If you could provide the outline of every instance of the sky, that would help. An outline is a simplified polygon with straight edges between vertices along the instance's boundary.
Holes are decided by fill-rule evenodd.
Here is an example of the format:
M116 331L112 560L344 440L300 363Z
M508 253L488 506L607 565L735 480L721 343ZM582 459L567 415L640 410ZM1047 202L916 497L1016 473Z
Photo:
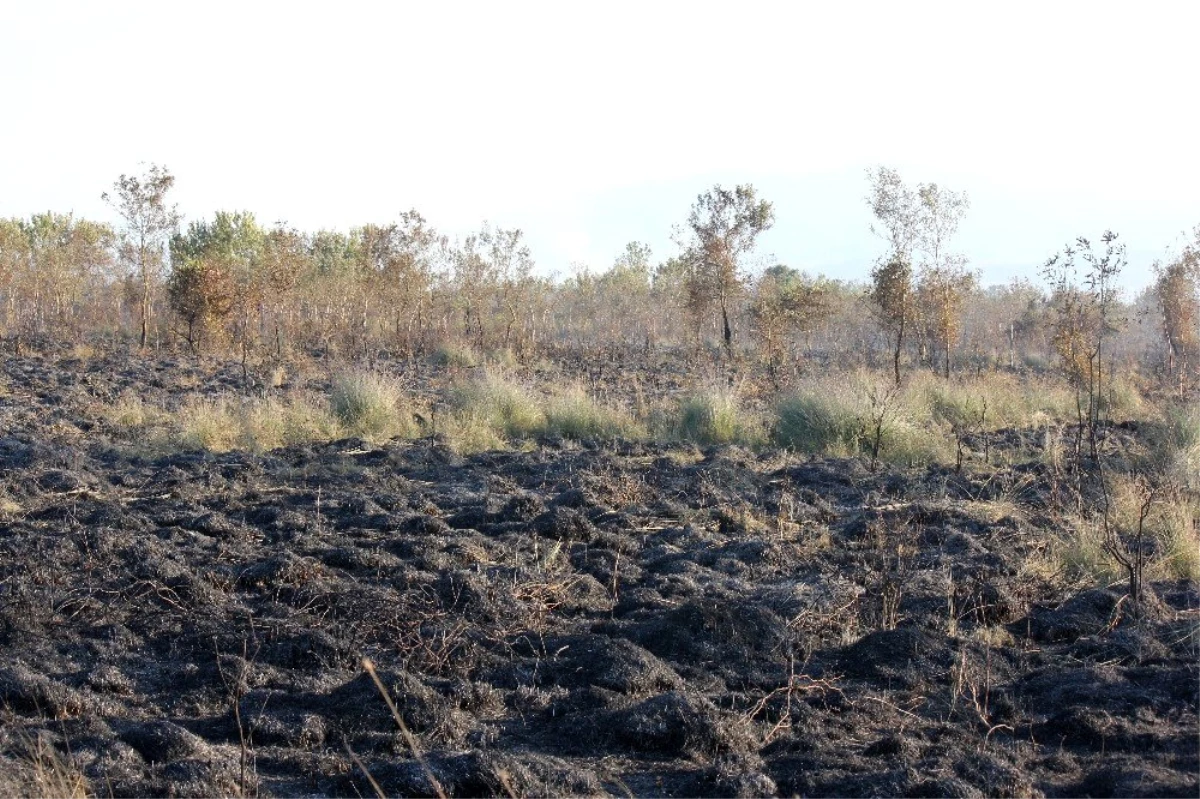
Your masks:
M894 167L908 183L931 182L968 194L972 206L953 243L988 285L1037 275L1039 265L1073 239L1115 229L1130 252L1123 283L1136 292L1151 280L1150 266L1200 223L1200 154L1196 152L1199 3L667 2L233 2L43 2L0 5L0 217L50 210L117 222L100 197L118 177L161 163L178 178L172 195L187 219L209 218L217 210L250 210L264 223L283 221L307 231L387 222L413 208L447 235L466 235L484 223L523 230L541 272L560 275L607 268L630 240L649 243L657 260L678 252L671 235L698 195L714 186L750 183L775 206L775 226L760 238L758 263L781 263L834 278L862 280L886 246L869 232L867 168Z

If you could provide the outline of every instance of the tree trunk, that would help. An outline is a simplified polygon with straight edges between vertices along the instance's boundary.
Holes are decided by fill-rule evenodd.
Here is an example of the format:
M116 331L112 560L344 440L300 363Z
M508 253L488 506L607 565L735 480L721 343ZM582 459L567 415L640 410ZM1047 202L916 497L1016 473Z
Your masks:
M897 331L893 360L895 382L898 387L901 383L900 362L904 336L905 324L902 318Z
M722 314L724 343L727 355L731 361L733 357L732 348L732 331L727 308L725 302L722 302L721 310Z

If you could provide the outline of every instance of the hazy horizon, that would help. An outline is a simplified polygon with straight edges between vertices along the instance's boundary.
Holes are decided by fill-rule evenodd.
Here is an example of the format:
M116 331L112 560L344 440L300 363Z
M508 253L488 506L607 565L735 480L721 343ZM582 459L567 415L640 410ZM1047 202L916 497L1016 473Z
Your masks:
M885 246L869 233L866 168L891 165L910 183L933 182L969 194L972 206L953 244L987 285L1028 277L1067 242L1113 229L1128 246L1129 264L1121 281L1132 295L1150 282L1150 266L1200 221L1192 190L1200 175L1185 117L1193 66L1186 38L1200 21L1197 7L1015 4L996 11L948 4L802 6L746 5L732 15L716 5L605 5L603 12L551 4L343 5L336 16L287 6L44 3L0 9L0 56L13 115L0 156L0 216L23 216L47 210L116 222L99 195L119 176L158 162L178 177L172 197L189 220L209 218L218 210L248 210L266 224L282 220L307 231L386 222L414 207L444 234L463 236L486 222L524 231L541 273L569 274L576 264L605 270L629 241L647 242L658 260L674 254L670 228L683 222L695 197L716 184L752 183L775 206L776 224L760 242L759 256L833 278L862 281Z

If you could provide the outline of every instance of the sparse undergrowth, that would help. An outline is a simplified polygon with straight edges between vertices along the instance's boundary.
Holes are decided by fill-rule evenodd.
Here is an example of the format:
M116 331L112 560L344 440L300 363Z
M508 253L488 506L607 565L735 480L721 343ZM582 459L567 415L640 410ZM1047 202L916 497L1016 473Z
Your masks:
M1056 457L1048 441L1062 447L1063 429L1075 422L1075 398L1068 386L1046 379L1022 381L1011 375L991 374L947 380L931 374L915 374L897 389L884 374L863 372L806 379L758 410L732 390L708 388L691 392L677 400L637 401L637 416L624 405L599 400L577 384L535 387L497 367L471 368L440 389L440 399L418 398L382 372L342 372L333 377L326 392L277 392L269 398L236 396L187 397L171 413L128 391L103 408L102 415L112 427L158 445L224 451L236 447L261 452L279 446L353 435L375 443L441 433L462 454L509 447L545 435L574 439L685 441L703 445L781 446L814 456L877 458L897 465L960 464L965 445L977 457L998 433L1019 430L1047 457ZM1162 436L1177 473L1192 476L1199 465L1195 410L1172 410ZM1155 419L1163 413L1140 396L1130 381L1116 383L1121 400L1110 411L1137 415L1118 418Z

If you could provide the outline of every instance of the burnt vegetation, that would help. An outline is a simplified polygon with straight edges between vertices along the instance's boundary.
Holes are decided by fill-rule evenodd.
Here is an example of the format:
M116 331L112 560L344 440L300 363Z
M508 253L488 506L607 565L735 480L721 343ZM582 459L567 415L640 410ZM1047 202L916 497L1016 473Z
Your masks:
M883 247L866 284L807 274L761 254L755 246L776 215L752 187L715 188L696 199L670 258L632 242L608 270L552 279L537 269L521 231L490 227L450 240L416 212L342 233L262 225L247 211L183 224L169 197L175 178L159 167L118 180L109 196L121 228L51 213L0 222L0 588L0 792L9 795L644 795L1171 796L1197 793L1200 630L1200 274L1197 239L1155 266L1155 283L1136 298L1117 291L1127 257L1117 234L1074 241L1043 264L1043 282L983 288L952 240L969 207L967 195L872 169L867 197Z

